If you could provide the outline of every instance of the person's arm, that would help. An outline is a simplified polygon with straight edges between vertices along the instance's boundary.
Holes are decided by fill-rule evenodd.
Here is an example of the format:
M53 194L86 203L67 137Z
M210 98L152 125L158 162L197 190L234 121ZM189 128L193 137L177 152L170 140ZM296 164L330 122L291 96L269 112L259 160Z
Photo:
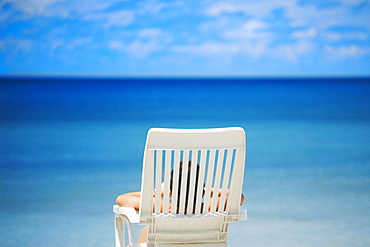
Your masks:
M222 191L223 190L219 189L217 195L216 211L220 210L219 209L220 202L222 193ZM210 194L211 197L208 209L209 212L211 209L213 194L215 193L215 189L211 187ZM229 197L230 189L227 189L226 191L225 206L224 210L226 210L226 206L228 202ZM244 202L244 196L245 195L241 194L240 203L241 206Z
M140 207L140 202L141 192L131 192L120 195L117 198L115 203L121 207L134 207L136 211L139 211ZM163 200L164 199L160 198L160 212L163 212ZM155 204L155 196L153 193L153 210L154 212ZM164 196L164 192L162 190L161 195L161 197ZM171 203L169 203L169 207L171 210Z
M244 202L245 198L243 194L241 194L241 199L240 204L241 206ZM226 200L228 200L229 192L230 194L230 189L227 189L226 192ZM211 189L210 193L211 192L210 196L212 197L215 190L216 189L212 188ZM222 190L220 188L218 191L218 197L221 197Z
M120 207L134 207L136 211L139 211L140 205L140 200L141 192L129 192L131 193L126 193L121 195L117 197L116 202Z

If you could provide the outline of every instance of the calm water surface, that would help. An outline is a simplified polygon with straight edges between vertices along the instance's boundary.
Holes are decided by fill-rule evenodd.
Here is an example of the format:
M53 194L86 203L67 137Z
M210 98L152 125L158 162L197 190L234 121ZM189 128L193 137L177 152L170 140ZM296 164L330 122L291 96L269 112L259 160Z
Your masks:
M181 127L185 128L241 126L247 131L247 159L243 191L246 196L246 205L248 209L248 221L230 226L229 246L370 246L370 194L368 189L370 184L370 79L338 78L310 79L169 79L20 78L16 79L3 78L0 82L0 187L1 199L0 246L114 246L113 215L111 208L118 194L140 189L141 163L146 133L150 127ZM140 227L135 227L136 238L140 231Z

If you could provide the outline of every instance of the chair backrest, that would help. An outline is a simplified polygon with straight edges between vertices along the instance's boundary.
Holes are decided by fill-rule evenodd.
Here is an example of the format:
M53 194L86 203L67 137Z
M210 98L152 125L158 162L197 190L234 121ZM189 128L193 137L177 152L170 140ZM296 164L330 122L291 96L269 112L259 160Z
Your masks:
M169 129L153 128L149 130L144 154L140 209L140 223L149 225L148 244L160 242L165 243L198 242L226 242L228 223L239 221L240 202L244 171L246 141L244 129L238 127L230 128L204 129Z

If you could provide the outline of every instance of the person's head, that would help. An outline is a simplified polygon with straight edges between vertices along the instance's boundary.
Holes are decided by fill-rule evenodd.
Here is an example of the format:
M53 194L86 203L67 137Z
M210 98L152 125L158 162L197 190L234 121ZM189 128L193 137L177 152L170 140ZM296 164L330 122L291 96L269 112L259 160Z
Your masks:
M185 207L185 212L186 210L186 206L188 203L189 192L190 186L191 171L192 161L189 161L188 164L186 178L187 178L186 187ZM178 191L177 195L178 195L177 205L179 208L180 200L181 184L182 178L183 166L183 162L181 161L179 165L179 169L178 186ZM195 186L194 200L194 204L195 206L196 198L196 197L198 186L199 170L200 168L198 164L196 164L197 168L196 166ZM173 191L174 174L174 170L171 171L170 182L170 190L173 195L172 189Z

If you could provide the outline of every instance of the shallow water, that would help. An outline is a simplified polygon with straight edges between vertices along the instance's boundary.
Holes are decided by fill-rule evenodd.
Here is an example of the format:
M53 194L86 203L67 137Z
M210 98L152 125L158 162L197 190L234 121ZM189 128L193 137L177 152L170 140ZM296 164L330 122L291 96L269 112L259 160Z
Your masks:
M140 189L141 163L146 133L150 127L208 127L241 126L247 131L247 159L243 189L248 210L248 220L231 226L228 243L232 246L366 246L370 244L370 210L370 199L369 194L370 176L370 85L369 80L338 80L334 78L323 80L284 80L280 79L258 80L153 80L148 79L139 81L96 79L92 81L88 80L67 78L56 80L51 78L40 80L2 80L0 94L0 162L1 202L0 246L114 246L113 215L111 208L118 194ZM135 236L139 234L140 228L135 226Z

